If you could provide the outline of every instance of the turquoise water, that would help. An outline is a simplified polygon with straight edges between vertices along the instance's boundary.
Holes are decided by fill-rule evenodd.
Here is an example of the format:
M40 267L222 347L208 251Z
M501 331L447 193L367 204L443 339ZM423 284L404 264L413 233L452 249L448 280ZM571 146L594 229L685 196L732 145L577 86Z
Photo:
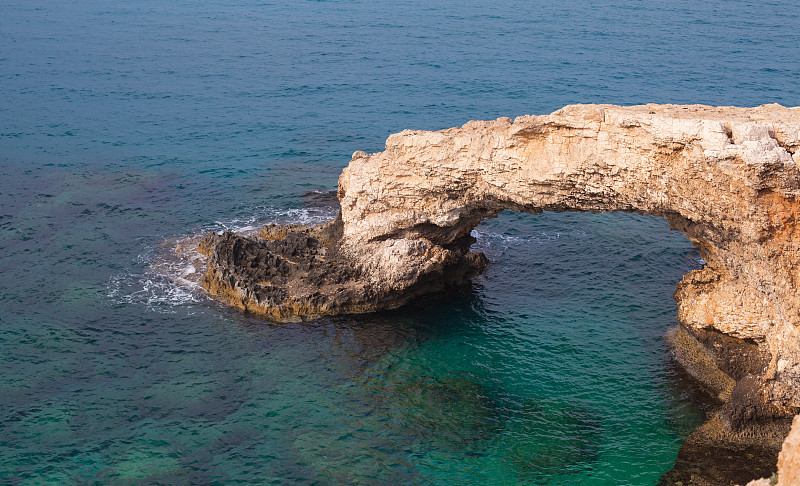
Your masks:
M175 239L205 231L242 228L268 222L323 222L333 209L316 203L308 191L331 190L353 150L380 151L387 134L407 128L440 129L476 119L549 112L571 102L755 104L800 105L800 13L793 2L497 2L385 1L204 2L10 0L0 8L0 356L0 482L12 484L183 484L187 483L326 484L653 484L671 466L681 442L704 416L670 359L661 335L675 323L674 282L700 261L688 242L657 219L627 214L507 214L481 225L475 233L492 264L472 285L392 312L278 325L226 309L163 275L168 248Z

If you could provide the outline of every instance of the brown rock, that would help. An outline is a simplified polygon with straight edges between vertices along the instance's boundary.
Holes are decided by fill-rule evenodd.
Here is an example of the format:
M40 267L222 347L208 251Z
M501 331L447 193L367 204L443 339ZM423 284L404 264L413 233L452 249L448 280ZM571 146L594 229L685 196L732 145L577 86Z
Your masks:
M778 472L769 479L765 478L749 482L746 486L796 486L800 485L800 415L796 415L793 420L790 432L783 442L781 450L778 457Z

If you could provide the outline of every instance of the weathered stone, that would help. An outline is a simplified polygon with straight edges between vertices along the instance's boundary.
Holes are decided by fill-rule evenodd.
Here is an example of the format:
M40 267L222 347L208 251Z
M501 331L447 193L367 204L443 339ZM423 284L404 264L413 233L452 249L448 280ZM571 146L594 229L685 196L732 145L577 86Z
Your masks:
M792 427L791 431L784 441L778 460L778 474L779 484L784 485L796 485L800 484L800 416L796 416L793 421Z

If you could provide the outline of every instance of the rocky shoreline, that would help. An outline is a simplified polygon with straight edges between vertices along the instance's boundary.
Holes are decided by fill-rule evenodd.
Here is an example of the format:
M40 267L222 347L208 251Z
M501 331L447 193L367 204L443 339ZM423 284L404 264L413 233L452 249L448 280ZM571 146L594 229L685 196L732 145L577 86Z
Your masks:
M257 235L211 234L198 245L208 262L202 285L214 298L238 308L279 320L396 308L419 296L467 281L486 267L486 256L471 251L473 227L507 209L523 212L560 211L631 211L663 217L697 247L706 265L685 275L675 291L680 326L668 336L677 360L720 405L706 424L695 431L682 447L675 468L662 479L664 484L731 484L766 474L774 464L793 415L800 412L800 202L800 109L771 105L753 108L659 105L620 107L608 105L574 105L545 116L478 122L439 132L407 131L388 137L385 152L369 155L357 151L339 179L338 198L342 209L335 220L315 227L270 226Z

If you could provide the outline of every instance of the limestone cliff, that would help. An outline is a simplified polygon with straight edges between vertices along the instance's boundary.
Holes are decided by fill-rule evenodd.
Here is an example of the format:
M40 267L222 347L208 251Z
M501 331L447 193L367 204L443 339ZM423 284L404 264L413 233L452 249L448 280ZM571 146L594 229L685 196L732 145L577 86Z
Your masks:
M485 257L469 251L472 229L481 221L507 209L524 212L559 211L629 211L664 217L699 249L707 265L688 274L677 285L678 320L690 331L714 331L743 340L763 351L765 365L748 371L747 388L735 391L742 376L733 376L720 397L745 396L760 403L757 407L743 406L727 415L747 419L764 415L788 415L800 410L800 242L800 109L769 105L753 108L659 105L623 107L607 105L573 105L548 115L470 122L461 127L435 132L405 130L388 138L385 151L370 155L357 151L339 179L340 218L321 231L307 228L303 248L279 246L271 238L236 240L239 236L214 237L206 244L210 262L204 285L210 292L237 306L276 317L370 311L402 305L415 296L465 279L483 269ZM247 278L241 278L242 262L247 262Z

